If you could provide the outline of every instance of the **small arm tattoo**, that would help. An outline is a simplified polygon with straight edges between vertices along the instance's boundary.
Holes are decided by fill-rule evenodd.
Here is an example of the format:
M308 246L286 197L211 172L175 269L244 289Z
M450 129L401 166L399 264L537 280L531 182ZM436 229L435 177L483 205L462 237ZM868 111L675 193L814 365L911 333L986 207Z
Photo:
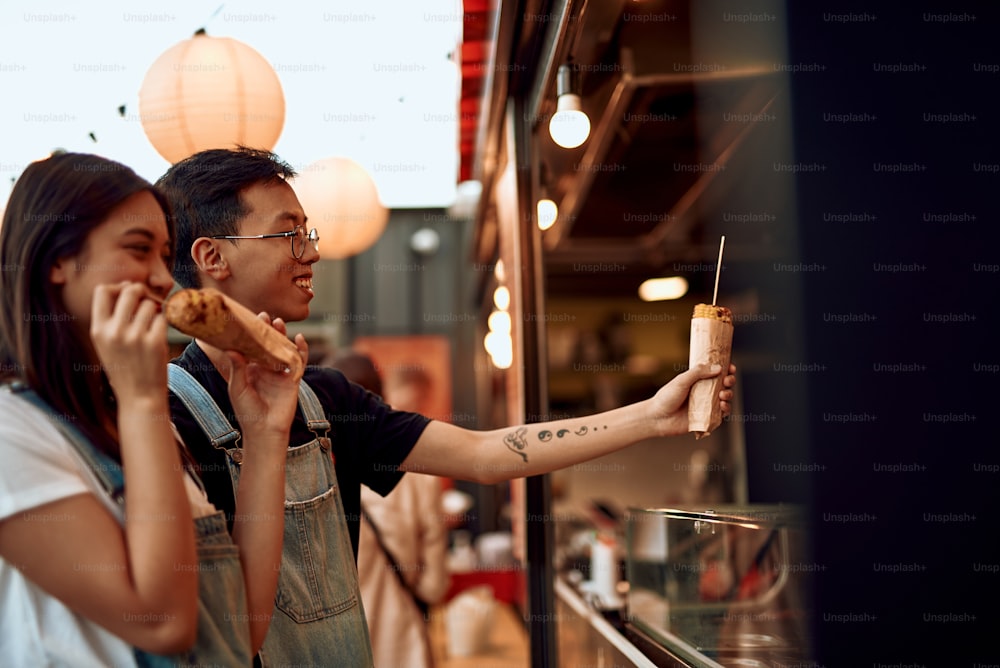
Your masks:
M528 428L522 427L508 434L504 438L504 442L509 449L522 457L526 464L528 460L527 455L524 451L527 446L527 440L525 437Z
M580 436L584 436L592 430L586 426L581 426L572 432L570 429L560 429L556 431L555 436L560 439L571 433ZM549 430L542 430L538 432L537 437L541 442L549 442L553 437L553 432ZM602 428L595 426L592 431L595 433ZM605 424L602 429L608 429Z

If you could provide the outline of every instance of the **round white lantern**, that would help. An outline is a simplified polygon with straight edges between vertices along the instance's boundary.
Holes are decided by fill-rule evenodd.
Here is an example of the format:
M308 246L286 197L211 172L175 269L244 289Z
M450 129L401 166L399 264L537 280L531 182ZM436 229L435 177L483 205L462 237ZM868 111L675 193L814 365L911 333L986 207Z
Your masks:
M149 68L139 91L139 111L141 124L150 142L165 159L174 163L202 150L213 148L232 148L239 145L268 150L272 150L282 131L285 112L284 98L280 82L272 66L256 50L241 42L227 37L211 37L200 31L194 36L168 49Z
M390 213L381 203L374 181L363 167L347 157L330 157L315 162L303 169L298 176L290 182L300 201L308 220L307 226L317 228L320 236L320 256L325 259L342 259L359 253L371 247L383 233Z

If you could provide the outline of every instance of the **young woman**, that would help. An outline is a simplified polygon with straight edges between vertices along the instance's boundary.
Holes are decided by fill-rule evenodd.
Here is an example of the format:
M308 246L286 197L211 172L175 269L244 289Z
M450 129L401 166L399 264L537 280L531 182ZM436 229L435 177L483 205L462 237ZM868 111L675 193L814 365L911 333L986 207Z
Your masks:
M229 379L231 398L241 419L243 441L226 446L241 451L241 484L231 540L223 516L207 501L168 417L166 324L159 306L172 288L174 234L165 201L151 185L123 165L96 156L61 153L29 166L14 186L0 230L0 510L0 653L8 665L122 666L159 664L159 654L180 662L249 665L263 641L271 615L281 555L285 454L307 348L301 335L296 339L303 365L284 373L249 364L236 352L211 360Z

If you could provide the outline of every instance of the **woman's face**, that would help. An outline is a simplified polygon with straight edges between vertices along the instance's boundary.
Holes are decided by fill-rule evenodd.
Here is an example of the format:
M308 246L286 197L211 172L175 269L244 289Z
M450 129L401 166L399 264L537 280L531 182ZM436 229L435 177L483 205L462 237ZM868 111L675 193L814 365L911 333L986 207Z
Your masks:
M111 211L105 220L90 232L80 252L75 256L60 258L50 270L50 281L61 286L64 305L78 331L89 336L92 297L96 286L102 284L114 284L127 281L144 283L152 295L161 300L168 295L173 285L170 263L173 252L172 240L168 236L166 219L157 201L149 191L142 191L131 196Z

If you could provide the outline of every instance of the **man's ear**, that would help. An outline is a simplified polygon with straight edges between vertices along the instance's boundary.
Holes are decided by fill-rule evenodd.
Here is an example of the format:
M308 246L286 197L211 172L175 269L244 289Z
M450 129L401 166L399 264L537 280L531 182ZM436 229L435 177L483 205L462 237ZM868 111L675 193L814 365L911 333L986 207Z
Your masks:
M192 243L191 254L192 259L199 270L216 281L222 281L231 274L228 263L221 253L215 241L206 237L200 237Z

